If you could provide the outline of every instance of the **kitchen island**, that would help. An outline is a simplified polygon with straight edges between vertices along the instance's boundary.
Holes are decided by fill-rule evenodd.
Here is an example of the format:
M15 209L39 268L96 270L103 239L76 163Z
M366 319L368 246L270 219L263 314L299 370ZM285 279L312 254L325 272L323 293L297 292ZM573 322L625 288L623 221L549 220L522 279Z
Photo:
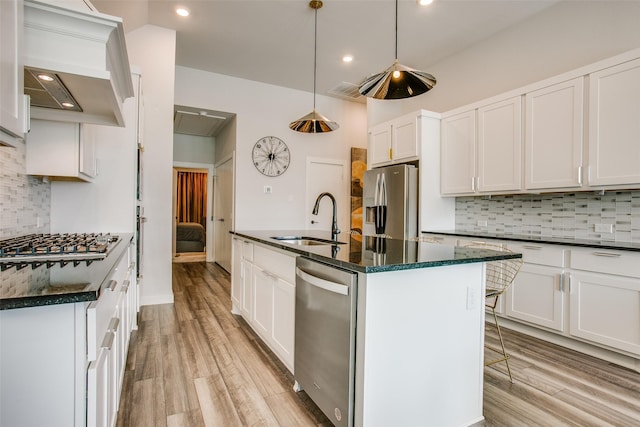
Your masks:
M349 411L320 407L335 425L376 426L402 426L425 425L452 426L471 425L482 420L484 317L485 262L521 256L516 254L367 236L339 236L337 244L307 244L315 239L331 240L328 233L295 230L277 231L234 231L234 268L232 276L233 311L242 315L255 330L297 376L287 356L295 359L292 345L294 328L282 330L288 318L292 325L295 321L295 258L300 257L357 275L354 335L354 352ZM269 310L263 309L261 298L271 296ZM308 237L306 244L288 237ZM294 297L282 298L284 288ZM266 310L271 318L262 316Z

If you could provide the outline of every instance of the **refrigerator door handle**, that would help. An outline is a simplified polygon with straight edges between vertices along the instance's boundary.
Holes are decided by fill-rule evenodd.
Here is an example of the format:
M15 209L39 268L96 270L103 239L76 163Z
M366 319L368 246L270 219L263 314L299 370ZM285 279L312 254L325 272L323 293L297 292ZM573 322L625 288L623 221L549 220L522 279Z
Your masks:
M376 182L374 194L374 206L377 206L378 204L379 193L380 183L380 173L376 174Z
M380 201L380 205L385 206L387 205L387 194L386 183L385 174L382 174L381 179L381 190Z

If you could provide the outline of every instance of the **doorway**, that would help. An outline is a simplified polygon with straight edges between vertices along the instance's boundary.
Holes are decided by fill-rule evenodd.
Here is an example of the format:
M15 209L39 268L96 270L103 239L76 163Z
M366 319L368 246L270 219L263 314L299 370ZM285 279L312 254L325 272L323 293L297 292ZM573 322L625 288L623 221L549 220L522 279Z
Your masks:
M234 217L233 213L234 199L234 156L233 154L216 164L216 173L214 191L214 214L213 212L215 230L214 237L214 242L215 262L228 272L231 272L231 236L230 231L234 229Z
M331 231L333 208L329 198L321 199L320 208L317 215L311 215L317 196L324 192L329 192L335 197L337 206L337 218L339 227L343 232L348 232L350 222L347 214L350 210L349 186L346 178L348 170L347 163L341 160L333 159L313 158L309 157L307 161L306 188L306 225L306 229ZM323 177L321 180L316 177Z
M174 162L173 175L173 262L213 261L213 228L211 218L213 194L213 182L214 174L213 165L192 163Z

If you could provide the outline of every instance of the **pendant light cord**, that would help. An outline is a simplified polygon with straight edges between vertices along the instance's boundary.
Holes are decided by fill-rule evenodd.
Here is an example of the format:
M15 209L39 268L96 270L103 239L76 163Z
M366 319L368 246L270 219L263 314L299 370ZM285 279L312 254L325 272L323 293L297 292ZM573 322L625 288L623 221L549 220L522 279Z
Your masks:
M395 58L397 61L398 57L398 0L396 0L395 5Z
M314 34L314 74L313 97L313 109L315 112L316 102L316 79L317 57L317 8L314 9L315 13Z

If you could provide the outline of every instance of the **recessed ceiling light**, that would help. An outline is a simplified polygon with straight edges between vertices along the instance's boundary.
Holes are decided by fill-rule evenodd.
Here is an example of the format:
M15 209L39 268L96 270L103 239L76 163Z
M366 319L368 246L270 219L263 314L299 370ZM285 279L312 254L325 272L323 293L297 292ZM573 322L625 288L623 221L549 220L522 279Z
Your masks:
M352 62L354 58L353 57L352 55L345 55L342 57L342 61L346 63L348 63Z
M69 108L72 108L76 106L72 103L68 102L62 102L62 106Z
M54 80L54 78L46 74L38 74L38 76L37 76L40 80L47 81L49 82Z
M416 0L419 5L423 6L431 4L434 1L432 0Z
M176 13L180 16L185 17L189 16L190 13L189 10L183 7L180 7L176 9Z

